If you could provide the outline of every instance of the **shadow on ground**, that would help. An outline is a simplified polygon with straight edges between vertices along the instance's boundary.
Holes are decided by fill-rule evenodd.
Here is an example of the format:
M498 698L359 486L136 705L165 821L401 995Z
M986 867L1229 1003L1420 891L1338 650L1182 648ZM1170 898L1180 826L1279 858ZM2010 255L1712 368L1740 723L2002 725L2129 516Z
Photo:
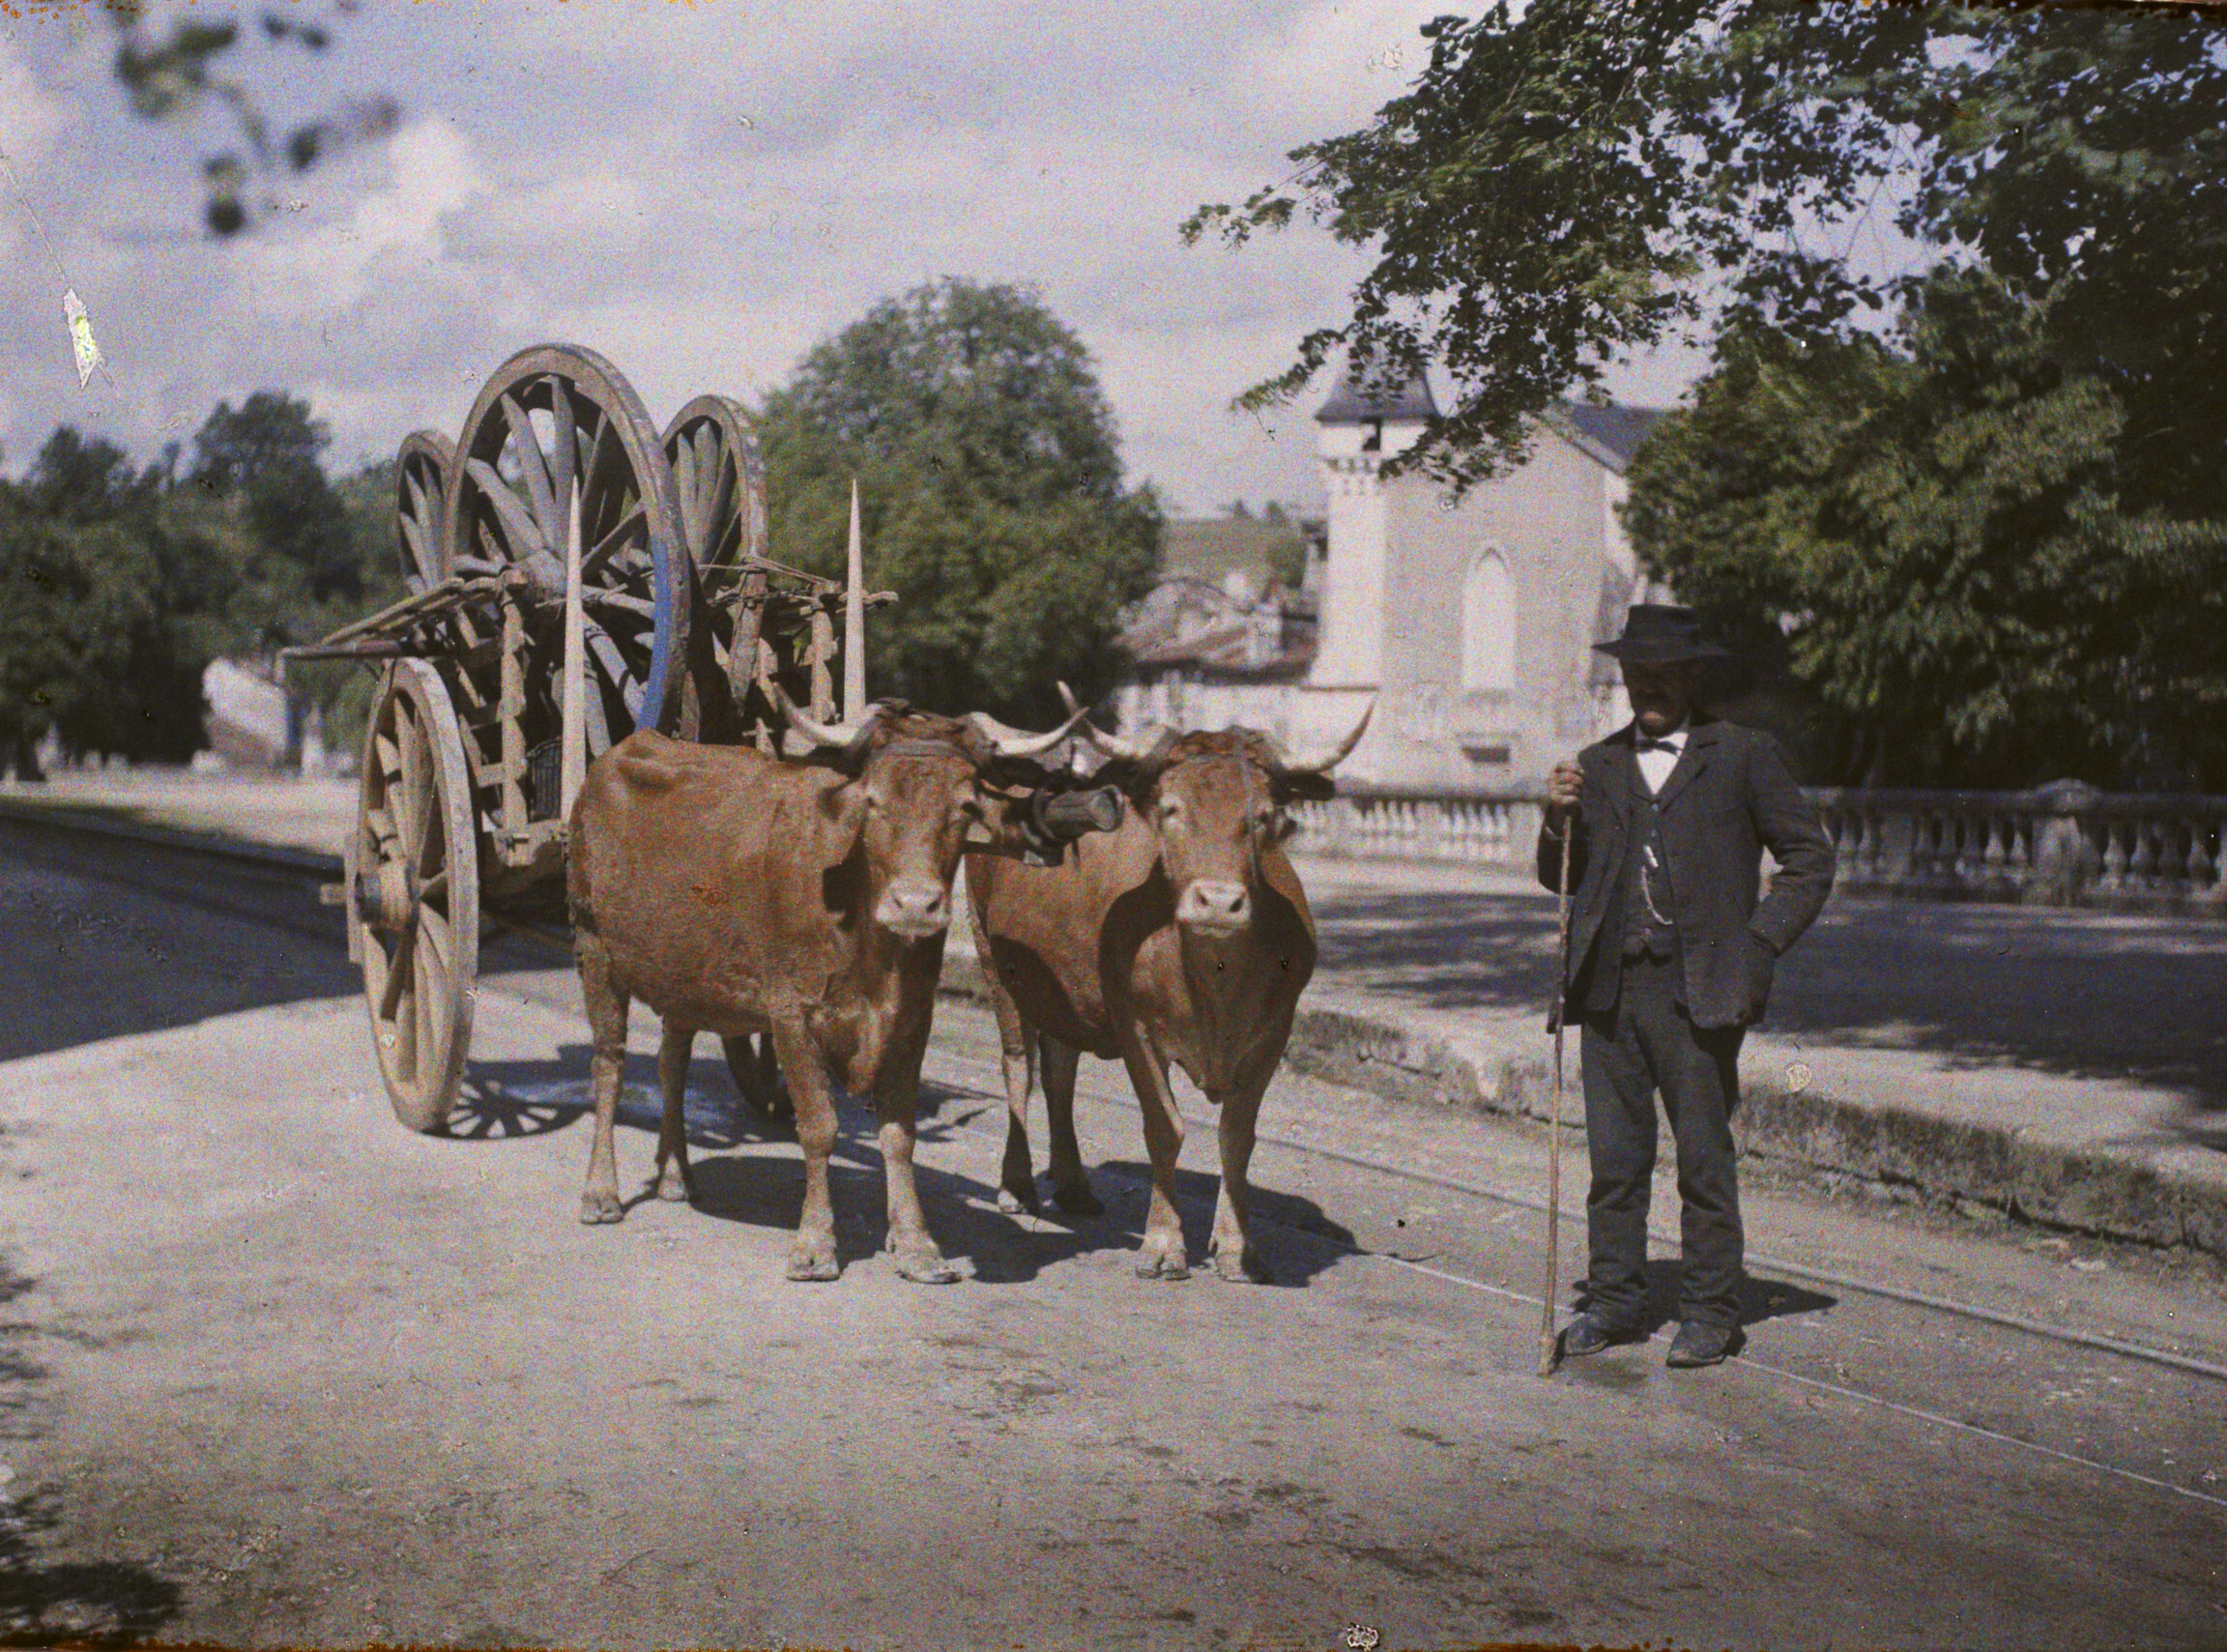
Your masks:
M134 1562L78 1558L57 1514L51 1493L12 1479L0 1484L0 1645L123 1645L145 1639L179 1615L183 1594L175 1581ZM35 1438L42 1433L40 1385L48 1375L24 1346L40 1327L19 1318L17 1304L34 1290L35 1283L0 1260L0 1302L8 1306L11 1318L0 1329L0 1428L12 1442Z
M1016 1218L996 1209L996 1185L923 1163L915 1164L916 1183L931 1230L947 1257L967 1260L977 1282L1024 1284L1051 1264L1082 1255L1141 1246L1150 1180L1148 1164L1114 1159L1087 1169L1105 1211L1090 1216L1062 1213L1045 1193L1040 1214ZM694 1209L717 1219L791 1233L800 1219L804 1174L790 1117L768 1117L739 1100L710 1038L697 1047L685 1112ZM464 1122L452 1133L483 1141L546 1133L590 1123L590 1046L567 1043L553 1059L474 1062L465 1087ZM839 1248L847 1265L882 1249L887 1232L882 1157L872 1105L838 1092L839 1134L829 1169ZM628 1211L653 1197L654 1144L662 1110L655 1060L630 1053L619 1112L620 1189ZM923 1080L916 1117L920 1142L933 1146L966 1130L1002 1139L1004 1098ZM1204 1265L1220 1175L1178 1166L1173 1191L1194 1266ZM1256 1186L1253 1209L1259 1219L1352 1248L1354 1236L1309 1199ZM1281 1246L1272 1232L1262 1241L1282 1285L1303 1285L1337 1261L1312 1246ZM577 1130L584 1177L590 1132Z
M0 1021L0 1062L119 1036L169 1029L253 1008L362 994L362 974L347 958L340 913L318 902L319 879L302 871L213 858L188 850L72 832L63 826L0 819L0 998L11 1009ZM564 956L532 942L512 942L482 948L481 975L547 968Z
M2227 925L2197 918L2148 917L1976 904L1940 905L1846 898L1833 902L1808 935L1780 960L1766 1032L1779 1038L1913 1050L1973 1066L2007 1063L2081 1079L2125 1079L2173 1092L2188 1107L2187 1134L2227 1146L2227 1021L2213 1012L2227 987ZM1335 889L1314 900L1326 974L1386 998L1434 1009L1543 1015L1554 976L1555 916L1548 895Z

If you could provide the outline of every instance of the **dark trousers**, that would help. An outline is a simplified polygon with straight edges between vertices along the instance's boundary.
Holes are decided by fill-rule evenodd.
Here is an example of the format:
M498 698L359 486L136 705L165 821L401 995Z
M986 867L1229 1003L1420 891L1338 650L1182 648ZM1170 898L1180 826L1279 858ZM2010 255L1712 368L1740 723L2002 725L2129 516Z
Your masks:
M1683 1280L1680 1319L1729 1326L1737 1322L1743 1241L1729 1117L1738 1101L1736 1061L1744 1034L1740 1029L1698 1030L1675 1000L1676 961L1643 956L1622 960L1620 987L1612 1010L1587 1010L1581 1028L1581 1065L1592 1173L1588 1203L1589 1270L1586 1292L1591 1305L1614 1322L1638 1322L1646 1298L1647 1218L1658 1138L1654 1099L1659 1090L1676 1142L1682 1212Z

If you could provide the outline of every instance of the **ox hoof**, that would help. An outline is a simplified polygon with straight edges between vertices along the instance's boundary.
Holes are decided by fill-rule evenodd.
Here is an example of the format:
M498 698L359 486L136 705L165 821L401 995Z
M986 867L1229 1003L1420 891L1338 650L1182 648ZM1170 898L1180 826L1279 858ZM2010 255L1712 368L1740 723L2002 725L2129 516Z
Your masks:
M1176 1281L1188 1279L1190 1272L1186 1257L1180 1249L1156 1249L1147 1247L1141 1255L1136 1269L1139 1278Z
M1216 1275L1225 1282L1269 1285L1274 1283L1274 1274L1264 1260L1249 1247L1241 1250L1218 1250L1213 1257Z
M786 1272L787 1279L801 1282L831 1281L839 1278L840 1268L833 1242L831 1237L823 1240L798 1239L793 1246Z
M1060 1210L1068 1214L1080 1216L1096 1216L1105 1213L1105 1204L1092 1191L1087 1180L1080 1180L1073 1185L1056 1187L1054 1194L1054 1202Z
M898 1253L895 1258L896 1270L902 1278L914 1283L937 1285L945 1285L957 1282L960 1276L957 1270L938 1253Z
M655 1189L655 1197L663 1202L681 1203L687 1202L690 1196L685 1177L669 1174L658 1180Z
M1010 1216L1025 1213L1033 1215L1040 1213L1040 1202L1032 1184L1023 1191L1001 1186L997 1194L997 1206L1000 1212Z
M579 1216L581 1223L589 1225L598 1225L618 1223L622 1219L623 1209L618 1195L613 1191L591 1190L583 1194Z

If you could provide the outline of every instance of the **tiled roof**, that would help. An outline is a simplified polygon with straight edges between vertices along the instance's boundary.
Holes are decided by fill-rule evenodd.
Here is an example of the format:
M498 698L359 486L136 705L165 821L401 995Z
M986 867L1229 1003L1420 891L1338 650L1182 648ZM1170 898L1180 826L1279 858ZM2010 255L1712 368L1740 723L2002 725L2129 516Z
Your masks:
M1421 422L1436 417L1438 410L1427 381L1418 373L1404 387L1388 396L1374 393L1348 370L1314 418L1318 424L1362 423L1380 420L1389 422Z
M1664 416L1664 410L1622 405L1604 406L1564 402L1558 411L1580 439L1580 446L1589 446L1597 456L1619 476L1625 472L1646 435Z

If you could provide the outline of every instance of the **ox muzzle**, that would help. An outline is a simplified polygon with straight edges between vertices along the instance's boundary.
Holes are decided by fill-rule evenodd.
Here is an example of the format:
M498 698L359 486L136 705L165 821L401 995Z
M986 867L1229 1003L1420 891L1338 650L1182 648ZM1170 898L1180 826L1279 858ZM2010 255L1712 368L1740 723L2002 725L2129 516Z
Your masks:
M1233 881L1195 879L1184 885L1177 899L1175 920L1184 931L1208 938L1229 937L1248 929L1252 918L1252 902L1245 884Z
M944 932L950 923L952 904L948 887L923 880L899 878L886 885L874 911L874 920L879 926L906 940L922 940Z

